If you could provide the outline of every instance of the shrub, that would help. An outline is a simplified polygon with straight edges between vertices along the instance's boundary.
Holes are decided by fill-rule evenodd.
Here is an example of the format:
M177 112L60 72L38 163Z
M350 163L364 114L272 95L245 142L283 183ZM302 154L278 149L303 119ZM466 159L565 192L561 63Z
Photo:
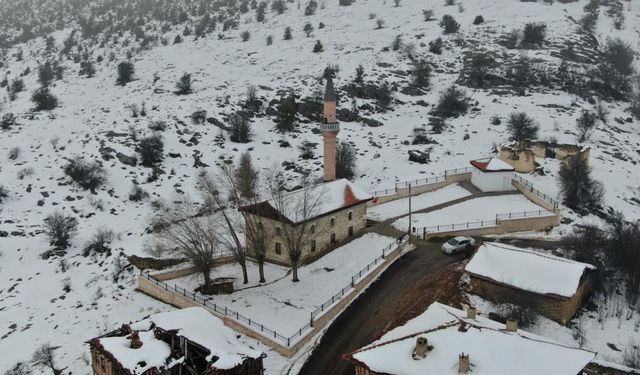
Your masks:
M316 11L318 5L316 1L314 0L310 0L307 4L305 8L304 14L307 16L314 15Z
M76 183L85 190L89 190L93 192L100 187L106 182L106 172L98 162L87 162L81 157L77 157L72 159L63 167L64 173L72 179Z
M603 52L603 59L606 64L614 68L619 73L624 76L631 76L634 72L634 51L630 44L618 38L607 40L607 43Z
M78 221L75 217L67 216L62 211L56 211L44 219L44 227L45 233L49 239L49 244L54 247L55 250L65 250L70 246L70 242L77 232L78 225Z
M245 30L241 34L241 40L244 42L248 41L250 38L250 32Z
M448 125L445 118L439 117L435 117L430 119L430 124L432 127L432 132L435 134L440 134L445 130Z
M478 25L484 23L484 19L482 15L477 15L479 16L476 16L473 22L474 25Z
M187 95L193 93L192 88L193 82L191 74L185 73L181 76L181 77L176 84L176 89L175 94L180 95Z
M426 129L421 127L414 127L412 133L413 133L413 137L412 144L415 145L429 144L431 141L427 134Z
M385 23L386 22L382 19L380 18L376 20L376 29L382 29L384 27Z
M192 122L195 124L203 124L206 122L207 118L207 111L205 110L197 110L192 113L190 117L191 117Z
M596 127L598 118L596 114L589 111L583 110L581 116L577 119L576 124L576 128L578 132L578 142L585 142L589 137L592 130Z
M142 165L146 167L154 167L162 160L164 148L164 144L162 138L159 134L153 134L153 135L140 139L138 146L138 151L140 155Z
M300 158L304 159L302 160L306 160L313 159L315 156L315 150L316 144L308 141L303 141L299 146L300 154Z
M443 30L444 34L450 34L458 32L460 26L455 20L453 16L449 15L444 15L440 23L440 26Z
M623 359L625 366L633 368L640 368L640 340L631 340L625 348L623 355Z
M354 79L354 82L358 83L362 83L363 82L364 74L364 68L362 65L358 65L356 68L356 75Z
M0 204L1 204L5 201L8 196L9 195L8 190L5 186L1 185L0 186Z
M283 14L287 9L286 4L284 0L274 0L272 3L272 10L277 12L279 14Z
M267 36L266 40L266 44L267 46L272 45L273 41L273 36L269 35L270 36Z
M31 101L35 104L34 111L53 110L58 106L58 101L57 97L50 92L48 87L40 87L33 92L31 99Z
M355 177L356 159L356 153L354 148L351 144L347 143L340 143L336 150L336 178L340 179L343 178L351 180Z
M464 92L452 85L440 94L439 100L435 110L435 112L438 116L446 118L459 116L466 113L469 105L469 101Z
M429 43L429 52L440 55L442 52L443 41L440 37L430 42Z
M495 65L495 61L493 57L485 52L477 52L472 55L470 63L469 78L469 82L472 87L477 87L482 88L488 86L487 76L489 72Z
M428 88L430 84L431 74L432 76L431 66L427 60L423 59L413 60L413 68L411 72L413 80L413 85L422 88Z
M231 127L230 135L230 139L232 142L243 143L247 143L251 141L252 131L250 122L248 118L241 112L237 112L231 116L229 120Z
M355 0L339 0L339 5L342 6L350 6L353 2Z
M117 67L117 71L118 75L116 83L123 86L132 81L135 69L133 63L126 61L124 62L120 62Z
M507 123L507 129L510 134L510 139L517 142L521 142L528 139L536 139L538 133L539 127L536 123L535 120L530 117L524 112L515 112L510 114Z
M422 11L423 16L425 21L430 21L434 20L434 11L430 9L426 9Z
M314 53L318 53L323 52L323 45L320 40L317 40L315 44L314 43L313 51Z
M399 35L397 35L392 43L392 49L393 51L397 51L401 48L402 44L401 36Z
M16 94L23 91L25 87L24 82L21 78L16 78L18 79L13 80L9 89L10 94Z
M130 201L139 202L148 198L149 194L137 184L133 184L131 191L128 198Z
M44 86L48 86L55 77L53 69L50 62L46 61L43 65L39 66L38 71L38 82L39 82Z
M113 231L104 227L100 227L102 228L98 228L92 237L89 244L84 250L84 254L87 255L92 251L99 253L104 253L110 251L109 246L114 239L115 235Z
M576 209L593 210L597 209L601 203L604 195L604 188L602 184L591 177L591 169L588 164L587 160L581 157L570 157L562 164L559 173L560 190L565 203L568 207Z
M16 125L16 116L12 113L5 113L0 120L0 129L3 130L9 130L12 126Z
M521 44L526 47L538 46L538 47L542 45L545 39L546 35L546 24L542 23L527 23L523 31Z
M304 25L303 29L304 33L305 33L306 37L310 37L310 36L313 31L313 27L310 22L308 22Z
M11 160L17 160L20 154L20 148L18 147L14 147L10 149L8 157Z
M292 39L292 31L291 27L287 26L285 29L283 38L284 40L288 40Z
M505 47L509 49L513 49L517 47L520 43L521 37L521 32L518 30L514 29L507 33L501 38L501 42Z

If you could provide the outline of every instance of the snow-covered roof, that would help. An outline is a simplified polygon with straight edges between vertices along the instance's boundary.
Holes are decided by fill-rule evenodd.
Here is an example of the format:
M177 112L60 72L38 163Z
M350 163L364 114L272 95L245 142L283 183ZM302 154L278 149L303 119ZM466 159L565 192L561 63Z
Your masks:
M271 199L254 205L241 207L241 210L271 217L278 220L280 215L294 224L309 220L365 202L373 198L371 195L346 179L340 179L329 182L322 183L287 193L277 200ZM303 203L305 200L305 194L307 201L313 202L318 201L310 212L304 212ZM284 212L277 213L281 207Z
M499 158L493 157L491 158L474 160L470 162L473 166L485 172L493 172L510 171L514 171L513 167L504 161Z
M378 373L405 375L442 374L458 374L459 355L463 353L469 356L472 375L518 374L523 375L536 374L576 375L595 357L595 353L567 346L524 331L507 332L504 325L477 315L475 319L468 319L465 311L434 302L423 314L392 330L370 345L343 357ZM418 337L426 337L431 348L425 358L416 360L411 357Z
M539 294L551 294L566 297L572 297L580 285L581 279L586 269L595 269L594 266L551 255L537 251L524 249L504 244L490 243L485 243L478 248L476 253L465 268L467 273L490 279L496 282Z
M215 369L228 370L240 365L248 358L259 358L263 356L262 352L249 348L239 342L234 331L224 325L223 321L200 307L192 307L153 315L146 319L129 325L130 330L138 332L142 346L136 349L132 348L130 335L121 336L103 337L98 339L104 350L111 354L122 366L133 374L141 374L152 368L163 369L170 368L172 364L180 363L176 359L170 360L171 349L168 344L156 338L152 328L156 327L164 331L174 331L178 335L204 348L210 352L206 359Z

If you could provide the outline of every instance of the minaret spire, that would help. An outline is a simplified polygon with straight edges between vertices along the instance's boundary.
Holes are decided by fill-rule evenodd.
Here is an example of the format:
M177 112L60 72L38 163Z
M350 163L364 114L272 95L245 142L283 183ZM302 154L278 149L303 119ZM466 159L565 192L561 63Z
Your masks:
M324 142L324 182L332 181L336 179L336 151L337 135L340 129L338 122L337 124L336 109L337 99L332 77L328 76L326 84L324 98L324 109L323 114L324 120L320 127Z

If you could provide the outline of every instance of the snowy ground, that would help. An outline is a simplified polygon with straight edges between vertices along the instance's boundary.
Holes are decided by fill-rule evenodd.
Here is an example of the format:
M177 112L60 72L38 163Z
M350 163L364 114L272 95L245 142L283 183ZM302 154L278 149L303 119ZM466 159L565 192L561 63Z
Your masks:
M408 162L406 154L414 126L427 127L428 114L442 90L457 80L464 53L481 47L517 57L521 51L509 51L496 43L502 33L530 22L546 22L549 41L561 44L575 34L575 19L582 17L584 1L568 3L522 2L515 0L463 1L463 7L444 7L442 0L403 0L398 8L388 1L370 0L340 8L337 1L326 2L309 18L293 4L282 16L268 11L266 23L251 22L254 11L242 16L239 29L218 38L219 29L198 41L189 36L183 43L133 53L137 79L123 87L115 85L117 64L133 49L110 44L86 47L104 59L91 79L78 76L78 64L64 59L65 79L52 83L52 92L59 97L60 107L48 113L31 113L30 95L37 87L37 65L45 59L42 38L11 49L2 74L13 80L28 68L32 71L22 77L27 88L12 102L6 99L6 90L0 90L1 111L16 113L18 125L0 134L0 183L9 190L9 197L0 209L0 230L9 235L0 239L0 368L0 374L16 362L26 360L44 340L58 347L59 365L74 373L87 374L85 341L101 331L169 307L137 293L130 273L114 284L110 276L114 257L83 258L79 254L97 227L107 226L120 236L112 247L127 254L143 254L149 220L154 214L153 200L191 196L196 200L194 154L200 155L210 170L248 150L261 170L290 161L321 176L321 137L311 132L318 124L300 123L297 132L285 136L275 132L272 117L253 118L254 140L247 144L232 144L227 133L212 125L193 125L189 117L194 110L206 109L209 116L221 119L243 101L247 84L261 85L257 94L265 101L279 98L278 90L292 89L303 97L323 88L316 78L328 63L339 65L341 69L335 81L342 99L338 106L350 108L351 100L339 87L352 80L356 66L363 64L366 80L404 85L409 62L403 55L387 49L397 35L436 65L430 91L415 98L396 92L393 111L367 115L385 125L374 128L361 123L342 122L338 138L356 146L358 174L355 182L367 190L384 189L400 181L426 177L447 169L467 166L469 160L492 154L496 146L508 141L505 119L510 112L524 110L541 124L540 136L554 135L560 143L576 143L575 121L583 109L593 109L592 104L557 90L530 91L524 96L503 95L497 91L463 88L474 104L474 110L451 121L444 133L432 135L431 165ZM640 128L637 121L619 123L613 119L628 119L627 103L605 102L610 114L609 124L599 126L588 141L595 176L606 184L606 205L624 212L630 219L640 219L638 200ZM109 148L129 156L137 154L131 133L151 134L148 125L157 120L166 121L165 156L161 168L166 172L153 182L146 182L151 169L128 166L103 156ZM59 271L58 260L44 261L37 256L49 248L42 232L43 218L58 208L79 218L80 230L65 258L72 267L65 273ZM80 189L65 178L60 167L77 154L102 163L108 174L108 184L94 195ZM634 1L624 4L625 28L614 30L611 19L601 12L596 37L602 43L609 37L621 37L640 49L640 9ZM462 26L459 35L443 36L437 22L423 22L422 9L433 8L436 19L451 13ZM556 192L558 163L544 161L546 176L527 176L543 192ZM171 93L181 73L190 71L196 79L193 95L178 97ZM152 198L135 204L127 199L134 179ZM301 161L297 147L306 140L317 143L315 159ZM558 65L560 60L544 49L527 51L529 56ZM445 45L442 56L427 53L428 42L442 35ZM306 22L327 25L306 39L301 30ZM130 105L146 102L147 116L131 117ZM323 41L325 52L317 54L311 51L315 38ZM289 42L281 38L285 26L291 26L295 33ZM59 45L72 32L70 28L54 34ZM385 27L376 31L372 13L385 20ZM21 153L15 161L6 158L10 150L18 145ZM472 27L474 17L483 14L486 24ZM242 43L238 35L247 29L253 38ZM62 282L71 277L71 292L62 292ZM562 214L579 223L584 220L564 210ZM264 37L274 35L274 45L266 47ZM502 125L490 125L493 115L502 118ZM23 62L14 57L18 47L24 51ZM291 148L281 148L277 142L284 139L291 143ZM185 27L175 25L171 39ZM370 103L357 99L358 106ZM215 141L220 134L226 143Z
M466 197L472 195L469 191L457 184L447 186L443 188L411 197L412 212L425 209L457 199ZM409 213L409 198L404 198L370 207L367 211L367 218L371 220L381 221L406 215Z
M554 215L554 214L535 204L520 194L511 195L484 197L477 198L428 213L421 213L412 215L412 227L420 228L453 224L460 224L468 222L489 221L495 221L497 214L529 212L532 211L541 211L541 215ZM394 221L393 226L401 230L405 230L408 226L408 216Z
M382 254L382 250L395 241L395 239L370 232L335 250L311 264L299 268L299 282L293 284L287 268L270 265L266 267L267 284L255 286L257 267L252 263L248 270L254 286L237 291L229 295L209 296L211 302L231 309L287 337L291 335L309 322L311 312L329 299L343 288L351 283L351 277L360 271ZM183 278L167 281L171 285L176 285L191 291L201 283L201 275L192 275ZM216 272L216 276L235 277L240 283L236 282L236 287L241 285L241 271L239 267L230 265L219 268Z

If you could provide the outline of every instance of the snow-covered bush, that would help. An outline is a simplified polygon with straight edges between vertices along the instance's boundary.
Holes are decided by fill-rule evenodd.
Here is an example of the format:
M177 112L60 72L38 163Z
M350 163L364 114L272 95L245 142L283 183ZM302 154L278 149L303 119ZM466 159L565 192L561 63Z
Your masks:
M75 217L67 216L61 211L57 211L45 218L43 226L46 234L49 239L49 243L57 250L65 250L70 246L70 242L77 232L78 225L78 221Z
M154 134L147 137L140 139L137 149L140 155L142 165L146 167L153 167L161 161L163 156L164 147L164 143L161 136L158 134Z
M443 30L444 34L450 34L458 32L460 26L458 22L455 20L453 16L446 14L448 15L444 15L440 23L440 26Z
M100 164L96 161L90 162L85 161L83 157L77 157L72 159L63 167L64 173L68 176L81 187L86 190L90 190L93 192L100 187L106 182L106 172Z
M452 85L443 92L440 95L438 103L435 109L435 113L439 116L446 118L459 116L466 113L469 105L469 99L464 92Z

